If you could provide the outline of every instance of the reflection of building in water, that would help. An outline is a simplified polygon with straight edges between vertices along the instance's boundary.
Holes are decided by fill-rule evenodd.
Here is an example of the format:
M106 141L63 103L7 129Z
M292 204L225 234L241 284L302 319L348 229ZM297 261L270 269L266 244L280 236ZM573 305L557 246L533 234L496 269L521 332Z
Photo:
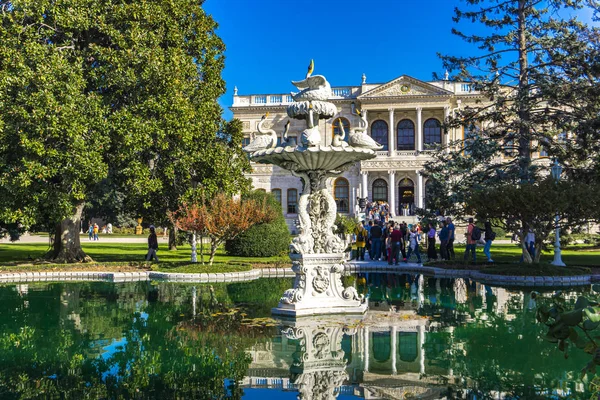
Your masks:
M488 327L490 322L499 318L505 321L511 321L519 309L529 308L530 298L529 293L487 286L467 279L442 279L413 275L371 274L356 281L366 282L363 288L357 285L358 291L369 295L370 309L359 323L348 321L345 328L343 322L330 323L322 319L311 337L308 329L304 331L304 347L299 339L285 334L285 330L274 338L250 349L252 363L243 384L245 388L263 387L286 391L299 391L303 399L332 398L340 394L349 394L370 399L417 397L428 399L442 398L449 385L464 385L473 379L471 375L460 376L465 370L465 360L478 355L468 353L480 348L470 345L469 333ZM310 360L310 347L317 343L339 343L339 347L331 347L332 354L343 352L344 365L330 364L337 372L330 376L322 375L327 363L313 363L311 367L302 369L305 378L299 382L305 385L298 389L298 364L292 364L299 359ZM331 385L326 389L320 386L317 391L311 384L320 380ZM316 336L315 331L327 335L328 341ZM495 393L502 399L505 394ZM340 368L346 370L342 375ZM323 396L326 391L329 397Z
M244 383L245 387L267 387L284 390L299 390L302 399L330 399L341 393L353 394L368 398L402 398L408 394L433 396L439 394L441 387L432 387L438 380L426 378L424 374L439 375L447 372L426 363L424 345L427 332L434 326L429 319L418 317L415 311L409 316L406 311L398 313L370 311L362 321L347 319L345 325L339 321L327 322L322 320L311 326L300 326L283 328L280 334L271 341L253 347L250 351L253 360Z

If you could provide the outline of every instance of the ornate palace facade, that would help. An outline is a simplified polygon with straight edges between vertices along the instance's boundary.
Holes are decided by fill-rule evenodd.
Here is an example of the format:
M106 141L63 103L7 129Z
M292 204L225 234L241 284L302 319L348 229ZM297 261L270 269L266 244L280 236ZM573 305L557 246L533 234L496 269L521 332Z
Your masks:
M482 96L468 83L454 82L446 80L427 82L403 75L384 84L369 84L363 74L361 86L332 87L333 97L328 100L337 106L338 113L332 119L320 121L322 132L329 132L322 138L322 146L331 145L333 133L338 132L340 122L347 133L358 125L360 117L354 111L357 107L366 115L368 122L368 133L378 142L384 146L375 159L359 162L352 168L330 183L340 214L354 214L358 197L366 198L370 201L383 201L389 203L392 216L399 216L407 222L414 221L415 208L424 206L427 181L420 172L430 159L429 151L464 138L464 129L453 129L447 132L442 129L442 122L459 109L482 100ZM266 127L282 132L288 119L286 108L293 100L290 94L263 94L239 95L236 87L231 109L235 118L242 120L246 143L256 130L261 117L268 112ZM253 163L252 179L254 188L271 192L278 198L291 230L296 217L298 198L302 190L301 180L275 166ZM292 119L288 136L294 140L304 128Z

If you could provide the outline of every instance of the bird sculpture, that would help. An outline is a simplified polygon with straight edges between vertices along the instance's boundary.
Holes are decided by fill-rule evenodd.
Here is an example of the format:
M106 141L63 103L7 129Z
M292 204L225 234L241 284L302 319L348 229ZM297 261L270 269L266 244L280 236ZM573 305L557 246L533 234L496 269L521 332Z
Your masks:
M311 76L311 75L314 70L314 59L311 59L310 63L308 67L307 73L305 77L305 79L306 79Z
M337 147L347 147L348 143L344 140L346 136L346 133L344 128L343 123L341 118L339 118L338 121L339 130L340 134L336 134L334 133L332 140L332 146Z
M291 92L291 95L296 102L305 101L325 101L332 96L332 92L331 87L324 76L320 75L311 76L314 69L314 61L311 60L305 79L301 81L292 81L292 84L302 91L298 93Z
M361 117L359 124L359 127L352 129L349 135L349 141L350 145L354 147L358 147L367 148L373 150L380 150L384 147L378 143L371 137L366 134L368 123L364 114L358 109L356 109L356 113Z
M262 116L261 120L258 124L257 129L260 135L256 135L250 143L245 147L242 150L248 153L252 153L257 151L264 150L276 147L277 143L277 135L274 129L263 129L263 125L267 118L270 113L266 113L266 114Z
M284 130L282 134L281 143L281 147L284 147L289 146L293 143L289 140L288 135L289 129L291 122L289 119L285 125Z
M318 121L318 115L313 108L312 103L309 103L308 114L306 118L307 124L307 128L302 132L301 137L301 141L302 145L307 147L319 145L321 141L321 135L319 130ZM314 120L316 116L316 121Z

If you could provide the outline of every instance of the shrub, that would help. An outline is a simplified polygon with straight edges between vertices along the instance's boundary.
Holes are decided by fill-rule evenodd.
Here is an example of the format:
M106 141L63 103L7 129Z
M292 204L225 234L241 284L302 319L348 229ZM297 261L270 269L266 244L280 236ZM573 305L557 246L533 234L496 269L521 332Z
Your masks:
M340 234L344 235L353 233L358 223L356 219L339 214L337 214L333 229L335 234Z
M277 218L269 223L255 225L247 231L241 234L235 239L226 242L225 249L228 255L250 257L266 257L275 256L287 252L291 239L288 227L282 213L282 209L280 204L271 194L260 191L253 191L243 197L246 199L252 199L261 202L266 198L268 207L273 209L277 214Z

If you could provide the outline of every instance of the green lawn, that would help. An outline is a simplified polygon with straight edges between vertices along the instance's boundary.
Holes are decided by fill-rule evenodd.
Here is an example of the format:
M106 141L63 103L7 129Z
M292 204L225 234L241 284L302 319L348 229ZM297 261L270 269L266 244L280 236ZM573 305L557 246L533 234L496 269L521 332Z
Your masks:
M573 249L569 248L562 250L562 259L567 265L595 267L600 267L600 248L584 247L579 245ZM521 255L521 248L516 245L503 244L505 245L492 245L491 251L492 259L497 263L519 263ZM546 264L551 262L554 257L552 249L548 252L543 253L540 260L540 264ZM476 255L479 263L485 263L487 259L483 252L483 247L478 246ZM456 260L462 260L464 253L464 246L456 247ZM426 249L421 252L427 253Z
M97 263L130 262L143 262L148 249L145 243L114 243L92 242L82 242L82 248ZM41 258L49 250L48 245L43 243L25 244L17 243L13 244L0 244L0 264L20 262L27 263ZM290 263L288 257L260 257L252 258L227 256L222 249L218 249L215 259L215 263L238 263L263 264L273 264ZM161 262L189 262L191 258L191 247L187 245L179 246L177 251L170 251L165 249L166 245L162 245L157 254ZM205 255L205 263L209 256Z

